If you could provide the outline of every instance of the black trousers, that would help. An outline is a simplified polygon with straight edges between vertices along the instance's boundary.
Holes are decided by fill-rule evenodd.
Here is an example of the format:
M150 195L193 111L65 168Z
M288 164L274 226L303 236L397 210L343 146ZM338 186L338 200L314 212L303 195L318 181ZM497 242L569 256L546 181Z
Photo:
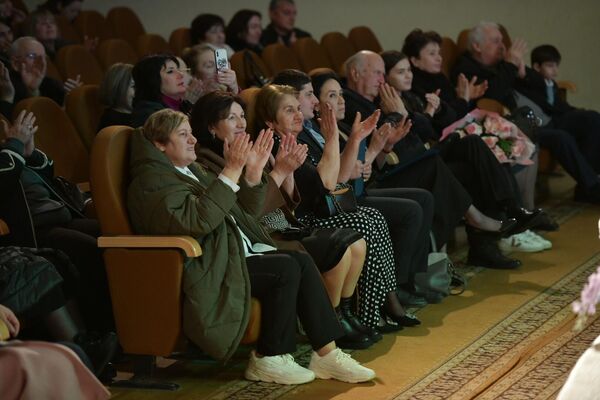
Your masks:
M114 330L114 323L111 303L106 274L101 251L97 246L97 238L100 234L99 222L94 219L73 219L67 225L47 228L36 228L36 235L39 247L48 247L60 250L67 254L71 261L75 266L79 275L77 282L72 282L65 270L61 272L61 264L56 264L57 268L65 280L65 288L68 293L73 292L80 307L82 316L88 329L105 332Z
M550 124L552 127L566 131L575 139L581 154L586 160L596 173L600 173L600 139L600 113L592 110L583 110L577 109L565 113L559 116L554 116Z
M261 303L261 332L257 345L258 354L269 356L291 353L296 350L296 315L298 316L313 348L317 350L332 341L344 335L325 289L319 272L312 259L308 254L291 251L279 251L245 258L250 277L252 296L258 298Z
M442 157L448 166L473 199L473 204L486 215L495 218L502 218L506 208L516 208L520 202L513 188L513 183L507 171L499 162L480 137L476 135L470 135L464 138L441 142L439 146Z
M423 189L413 188L399 188L377 189L367 189L367 195L358 198L358 204L371 207L380 211L387 221L393 246L397 280L399 285L410 286L413 282L415 273L427 271L427 257L430 246L429 232L431 232L434 208L433 194Z

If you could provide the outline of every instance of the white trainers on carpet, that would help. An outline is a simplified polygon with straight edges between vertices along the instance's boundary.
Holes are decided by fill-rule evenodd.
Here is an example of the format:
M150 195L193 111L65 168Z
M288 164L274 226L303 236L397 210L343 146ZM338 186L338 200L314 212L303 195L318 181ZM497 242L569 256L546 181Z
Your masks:
M280 384L301 384L310 382L315 379L315 373L297 364L291 354L286 354L274 356L269 356L257 357L254 349L250 355L250 359L245 372L245 378L252 381L272 382Z
M319 356L316 352L313 352L310 363L308 368L313 371L316 376L321 379L331 379L331 378L350 383L356 383L368 381L374 379L376 375L374 371L361 365L348 354L343 352L340 348L336 348L323 357Z
M499 245L500 249L505 252L517 251L524 252L538 252L552 248L552 243L530 230L527 230L523 232L500 240Z

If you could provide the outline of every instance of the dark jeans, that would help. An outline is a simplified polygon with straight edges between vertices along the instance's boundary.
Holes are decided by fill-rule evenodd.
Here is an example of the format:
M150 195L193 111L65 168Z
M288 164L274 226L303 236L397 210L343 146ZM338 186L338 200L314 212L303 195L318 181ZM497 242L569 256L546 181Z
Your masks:
M415 273L427 271L427 257L430 246L430 239L429 235L432 225L434 205L434 200L432 194L426 190L415 188L389 188L387 189L367 189L367 196L363 196L358 199L360 205L371 207L380 211L387 221L393 246L397 280L399 285L412 284Z
M48 228L38 228L36 234L39 247L48 247L60 250L67 254L71 261L75 266L79 275L78 287L74 290L76 298L81 310L82 316L88 329L104 332L114 330L112 308L105 269L102 256L102 251L97 246L97 238L100 234L99 221L92 219L74 219L66 225ZM57 268L65 280L65 287L69 292L72 285L67 274L60 270L61 265L57 263Z
M554 116L549 126L566 131L574 138L582 155L592 167L596 173L600 173L600 157L598 156L600 152L600 113L592 110L578 110L580 109L567 112L559 116Z
M311 257L307 254L293 251L279 251L245 258L250 277L252 295L261 301L261 331L257 346L257 352L266 356L270 356L291 353L296 350L296 316L298 316L313 348L317 350L344 334L324 287L320 274Z

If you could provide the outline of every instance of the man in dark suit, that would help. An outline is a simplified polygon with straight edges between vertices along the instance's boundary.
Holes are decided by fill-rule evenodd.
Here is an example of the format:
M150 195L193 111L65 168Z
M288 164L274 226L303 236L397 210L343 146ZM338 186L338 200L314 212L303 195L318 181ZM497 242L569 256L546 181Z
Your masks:
M266 46L273 43L281 43L287 46L291 46L297 39L305 37L311 37L311 34L307 32L295 27L295 21L297 13L297 9L294 0L271 0L269 6L269 14L271 22L262 33L261 40L262 45Z

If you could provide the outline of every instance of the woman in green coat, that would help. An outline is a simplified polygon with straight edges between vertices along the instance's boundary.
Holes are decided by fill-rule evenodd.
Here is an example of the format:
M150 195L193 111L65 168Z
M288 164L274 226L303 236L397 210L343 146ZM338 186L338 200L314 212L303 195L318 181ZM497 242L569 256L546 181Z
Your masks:
M262 306L261 334L245 373L246 379L287 384L306 383L317 377L325 379L333 378L349 382L363 382L374 378L375 372L362 366L335 346L334 340L343 334L314 263L308 255L291 251L279 251L256 219L262 210L267 186L262 172L273 145L272 133L263 131L253 144L247 134L239 134L231 143L225 142L225 166L218 176L196 163L195 140L186 115L169 109L164 109L152 115L141 130L134 132L131 145L131 182L128 194L128 206L133 226L138 233L188 235L196 237L205 252L202 257L190 261L186 266L183 279L184 301L184 332L195 344L217 359L227 360L239 345L248 321L250 296L258 298ZM295 350L296 313L300 319L314 350L308 369L297 364L290 353Z

